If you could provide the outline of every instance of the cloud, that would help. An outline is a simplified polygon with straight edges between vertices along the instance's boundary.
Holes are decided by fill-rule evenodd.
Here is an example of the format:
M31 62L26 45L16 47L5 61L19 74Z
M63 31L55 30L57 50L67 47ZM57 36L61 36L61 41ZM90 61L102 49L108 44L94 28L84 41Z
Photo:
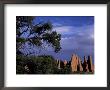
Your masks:
M77 51L82 52L86 54L89 54L94 52L94 26L92 25L89 25L80 27L69 26L65 26L55 27L54 30L55 30L62 35L61 42L62 50L74 50L72 51L79 50Z
M53 50L51 46L50 47L48 46L45 51L44 49L41 54L43 53L48 54L46 53L54 55L55 57L60 58L62 57L62 59L68 59L70 58L72 53L77 53L79 55L83 55L81 56L88 55L92 55L93 57L94 53L94 26L92 25L88 25L86 26L77 27L73 26L58 26L53 28L53 30L55 30L59 33L61 34L61 45L62 49L61 49L60 53L57 54L53 52Z
M58 32L59 33L64 35L65 34L69 34L73 28L72 26L57 26L59 27L54 27L53 30Z
M54 27L53 30L58 32L58 33L63 34L61 35L65 37L65 36L69 37L74 35L74 36L78 35L76 36L88 36L90 39L90 37L93 38L94 34L93 29L94 31L94 26L93 25L89 25L87 26L78 27L72 26L62 26Z
M52 24L54 27L58 27L63 25L60 23L54 23Z

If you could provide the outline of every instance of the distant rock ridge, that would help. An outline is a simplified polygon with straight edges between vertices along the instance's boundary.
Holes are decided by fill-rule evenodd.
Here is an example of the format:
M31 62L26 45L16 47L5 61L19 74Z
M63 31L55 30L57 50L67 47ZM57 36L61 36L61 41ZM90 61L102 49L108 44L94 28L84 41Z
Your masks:
M94 66L92 62L92 57L90 56L86 56L88 57L84 56L84 58L83 63L80 57L76 54L73 54L70 61L68 63L67 60L61 61L63 60L57 60L57 63L58 69L64 68L66 65L69 65L71 69L71 72L78 72L76 71L85 72L94 72Z

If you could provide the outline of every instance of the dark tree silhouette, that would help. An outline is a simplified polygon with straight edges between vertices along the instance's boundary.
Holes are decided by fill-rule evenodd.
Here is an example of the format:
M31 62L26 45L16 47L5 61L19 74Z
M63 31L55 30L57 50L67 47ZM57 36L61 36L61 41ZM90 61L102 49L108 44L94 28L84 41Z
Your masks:
M34 24L33 21L35 17L29 16L16 16L16 53L18 54L22 54L21 49L25 49L26 47L26 45L32 49L31 47L45 48L44 42L47 45L52 46L55 52L58 53L56 52L60 51L61 48L60 43L61 38L61 34L59 34L55 31L52 31L52 24L49 22L44 23L42 22L38 24ZM28 49L24 50L25 51ZM30 54L29 50L28 51Z

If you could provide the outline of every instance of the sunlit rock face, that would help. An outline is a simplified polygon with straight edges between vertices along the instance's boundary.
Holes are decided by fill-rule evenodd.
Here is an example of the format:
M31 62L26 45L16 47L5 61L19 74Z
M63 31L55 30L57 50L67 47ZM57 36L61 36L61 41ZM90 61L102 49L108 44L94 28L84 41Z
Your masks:
M79 57L78 61L78 65L79 69L78 71L83 71L82 62L81 64L81 59Z
M78 65L78 59L77 55L73 54L71 60L71 66L72 72L73 72L77 71Z
M76 71L81 72L94 72L94 66L92 62L92 58L93 57L89 56L88 57L84 56L83 60L84 58L83 63L80 57L78 55L74 54L73 54L70 61L65 60L61 61L63 60L57 60L56 63L57 61L57 65L58 69L61 69L67 66L69 66L71 68L71 72L78 72Z
M87 59L85 55L84 58L84 62L81 61L83 60L79 59L81 58L77 56L79 55L73 54L71 60L71 68L72 72L77 72L78 71L83 72L81 71L86 72L94 72L94 67L92 63L92 57L90 56L89 55Z
M76 56L78 55L73 54L71 60L71 66L72 72L81 71L83 71L82 63L80 57Z

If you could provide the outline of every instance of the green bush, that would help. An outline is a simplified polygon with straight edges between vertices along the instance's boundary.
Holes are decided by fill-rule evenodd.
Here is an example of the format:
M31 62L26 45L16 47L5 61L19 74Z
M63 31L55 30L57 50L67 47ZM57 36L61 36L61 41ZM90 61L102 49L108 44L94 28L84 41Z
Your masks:
M17 60L16 65L16 73L19 74L50 74L55 73L55 69L57 69L57 65L53 57L52 56L48 56L44 55L35 57L31 56L33 57L19 56L21 55L17 56L17 58L16 62ZM25 67L27 66L29 70L26 70Z

